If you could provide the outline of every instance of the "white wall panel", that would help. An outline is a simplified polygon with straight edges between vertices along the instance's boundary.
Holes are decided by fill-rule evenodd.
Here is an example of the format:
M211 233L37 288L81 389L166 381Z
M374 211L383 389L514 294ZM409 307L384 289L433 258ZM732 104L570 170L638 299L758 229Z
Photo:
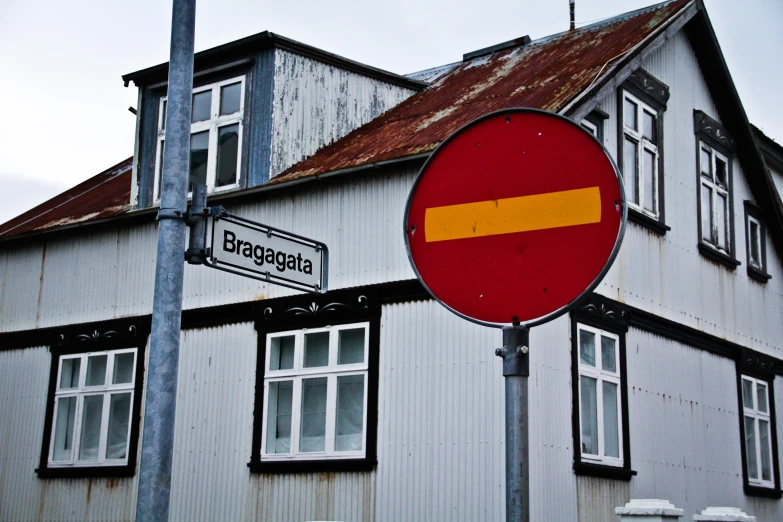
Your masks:
M323 146L331 143L401 102L415 92L413 90L380 81L277 48L275 52L275 78L271 167L270 178L279 174L292 165L311 155Z
M0 366L2 373L0 380L0 521L132 521L135 513L134 479L38 479L34 470L38 467L43 433L51 356L46 346L21 350L0 351Z
M0 257L3 261L0 286L0 331L7 330L14 330L31 329L37 326L38 314L42 281L42 266L45 255L45 247L42 242L32 242L28 244L11 247L5 246L0 251Z

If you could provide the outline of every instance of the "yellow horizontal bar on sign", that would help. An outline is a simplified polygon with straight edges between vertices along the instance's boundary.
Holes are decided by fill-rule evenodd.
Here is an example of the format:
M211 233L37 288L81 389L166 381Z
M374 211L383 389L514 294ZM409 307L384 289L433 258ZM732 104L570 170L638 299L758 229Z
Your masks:
M426 242L433 242L512 233L566 227L601 222L600 188L596 186L587 188L470 203L428 208L425 212L425 228Z

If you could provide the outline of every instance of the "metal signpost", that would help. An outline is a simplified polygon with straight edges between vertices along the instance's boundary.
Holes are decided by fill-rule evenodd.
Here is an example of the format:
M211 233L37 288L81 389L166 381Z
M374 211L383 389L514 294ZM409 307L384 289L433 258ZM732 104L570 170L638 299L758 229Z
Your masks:
M605 148L581 126L559 115L532 109L512 109L493 113L473 121L447 138L424 164L408 198L404 219L406 247L414 272L431 295L454 314L481 325L502 328L504 346L495 351L503 360L506 408L506 516L509 521L529 521L528 402L529 328L550 321L571 309L582 296L596 288L618 253L624 233L627 213L621 175Z

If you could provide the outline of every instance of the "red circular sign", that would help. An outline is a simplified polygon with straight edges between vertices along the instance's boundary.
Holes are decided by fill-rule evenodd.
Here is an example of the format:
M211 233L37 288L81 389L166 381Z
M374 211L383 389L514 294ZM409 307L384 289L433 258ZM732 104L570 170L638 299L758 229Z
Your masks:
M413 268L429 292L450 310L472 321L497 327L518 322L532 327L564 313L581 295L597 286L618 251L625 227L626 211L622 182L616 166L602 145L588 132L570 120L551 113L529 109L514 109L494 113L469 123L442 143L424 165L409 195L405 218L406 245Z

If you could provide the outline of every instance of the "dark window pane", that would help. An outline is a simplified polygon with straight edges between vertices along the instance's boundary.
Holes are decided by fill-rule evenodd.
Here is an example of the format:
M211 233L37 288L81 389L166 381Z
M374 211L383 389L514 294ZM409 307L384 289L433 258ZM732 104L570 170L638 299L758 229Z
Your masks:
M76 407L77 397L65 397L57 400L57 411L55 425L54 442L52 461L67 461L71 460Z
M193 94L192 103L192 121L193 123L210 119L211 105L211 90L199 93Z
M236 83L234 84L228 85L221 88L220 115L229 115L238 112L240 108L241 83Z
M581 330L579 331L580 353L580 363L590 366L595 367L595 334L592 332Z
M99 447L104 395L93 395L84 397L79 452L79 460L98 460Z
M270 360L270 371L285 370L289 370L293 368L294 360L295 336L291 335L272 338L270 343L271 347Z
M598 433L596 379L584 376L580 376L580 402L581 424L581 441L583 454L598 455Z
M218 130L218 143L217 170L216 186L219 187L234 184L237 179L238 139L239 124L229 125Z
M123 459L127 457L127 444L131 402L131 393L113 394L110 400L106 455L106 459Z
M133 378L134 360L135 354L131 352L114 355L114 365L112 383L115 384L120 384L131 383Z
M616 361L616 342L614 338L601 336L601 340L602 370L615 373L617 372Z
M745 415L744 420L745 439L748 474L750 479L758 480L758 468L756 444L755 425L756 419Z
M729 230L727 226L727 208L728 202L727 197L721 194L718 194L716 200L716 213L715 217L717 232L717 246L727 250L729 245L728 236Z
M59 389L63 389L74 388L78 386L79 380L80 365L81 359L79 358L73 358L71 359L63 359L62 364Z
M338 340L338 364L351 364L364 362L365 332L364 328L348 329L339 331Z
M290 452L291 423L292 413L293 381L271 382L269 388L269 394L267 418L267 438L266 451L270 454Z
M206 184L207 174L209 135L209 130L191 135L191 139L189 189L190 193L193 184Z
M157 188L157 198L160 199L162 193L161 190L162 183L163 169L164 164L163 162L164 158L165 144L165 140L161 140L160 145L160 155L159 162L160 168L158 173Z
M364 375L354 375L337 378L337 417L335 425L335 451L358 451L362 450L364 394Z
M701 191L701 219L702 239L703 239L709 242L713 242L712 230L712 192L711 188L704 184L702 184Z
M745 379L743 379L742 382L743 402L743 406L746 408L754 409L753 382Z
M655 172L655 155L650 151L644 148L643 157L643 169L644 191L644 208L653 213L657 213L656 197Z
M619 420L617 406L617 384L609 382L603 382L603 410L604 432L604 456L619 458L620 454L619 449Z
M325 450L326 418L327 378L306 379L302 381L302 402L300 446L299 451L304 452L316 452Z
M624 125L629 128L634 130L638 130L637 119L637 105L629 99L625 99L624 108Z
M715 181L719 184L723 186L727 186L728 177L727 176L727 164L723 159L716 157L715 160Z
M104 385L105 383L107 362L108 356L106 355L101 355L99 356L92 356L88 358L86 378L85 386L91 386Z
M637 184L638 174L637 145L634 141L627 138L624 140L623 157L623 171L626 195L627 199L634 204L639 204Z
M750 259L752 266L761 267L761 263L760 246L761 242L760 237L760 230L758 225L755 221L750 221L749 239L750 247Z
M165 125L167 106L167 102L168 101L164 100L162 106L162 113L160 125L161 130L165 130Z
M317 332L315 333L305 334L304 368L328 366L329 346L329 332Z
M709 151L701 147L700 152L700 170L702 174L708 177L711 177L711 157Z
M643 136L651 142L656 144L657 140L656 125L655 123L656 117L652 114L646 111L643 111Z

